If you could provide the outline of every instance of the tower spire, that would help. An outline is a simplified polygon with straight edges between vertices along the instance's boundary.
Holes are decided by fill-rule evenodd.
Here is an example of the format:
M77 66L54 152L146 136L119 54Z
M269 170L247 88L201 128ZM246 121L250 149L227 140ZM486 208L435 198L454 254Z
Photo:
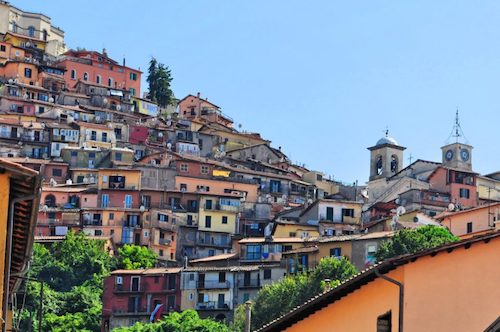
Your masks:
M457 108L455 116L455 120L452 131L450 135L447 140L447 143L449 143L453 140L456 144L457 143L461 140L463 140L466 144L468 141L465 136L461 127L458 108Z

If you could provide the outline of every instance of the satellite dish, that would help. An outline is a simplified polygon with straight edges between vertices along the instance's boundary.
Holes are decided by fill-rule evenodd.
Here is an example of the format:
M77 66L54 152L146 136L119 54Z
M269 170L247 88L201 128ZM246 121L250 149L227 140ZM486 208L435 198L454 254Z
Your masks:
M400 204L400 200L398 197L395 201L396 204Z
M402 206L398 206L396 210L396 213L398 216L403 214L406 213L406 209Z
M49 208L48 205L44 205L41 210L43 211L41 212L47 212Z
M9 85L10 84L13 84L14 82L14 80L12 78L8 80Z
M66 182L67 185L71 185L73 183L71 179L67 179Z
M96 116L95 117L95 121L99 122L101 119L102 118L98 115Z
M172 121L170 120L169 119L166 123L166 126L169 127L172 125Z
M25 45L27 48L31 47L31 43L29 41L25 43Z
M108 99L106 98L103 99L103 103L105 106L108 102Z
M145 206L143 205L140 206L140 211L143 212L145 211Z
M26 100L30 97L29 96L27 93L23 95L23 99Z
M121 105L117 105L116 108L117 111L120 111L121 109Z
M50 186L56 186L57 184L56 180L52 178L51 178L49 182L50 184Z
M171 150L172 146L172 143L169 142L168 144L167 142L167 146L168 150Z
M455 204L451 203L448 205L448 210L450 211L454 211L455 209Z
M163 137L163 133L161 131L159 134L158 132L158 137L161 137L159 138Z
M54 103L54 98L50 97L52 98L49 98L49 102L52 103Z

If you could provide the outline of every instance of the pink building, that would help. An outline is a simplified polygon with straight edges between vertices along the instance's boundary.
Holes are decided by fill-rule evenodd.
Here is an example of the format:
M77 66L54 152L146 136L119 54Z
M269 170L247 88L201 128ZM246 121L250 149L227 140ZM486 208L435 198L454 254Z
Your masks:
M101 53L94 51L80 51L70 50L64 54L58 64L66 70L64 77L69 87L73 88L78 80L85 81L106 86L113 88L128 90L135 96L140 96L141 71L125 66L125 59L121 65L113 59L109 58L105 50Z

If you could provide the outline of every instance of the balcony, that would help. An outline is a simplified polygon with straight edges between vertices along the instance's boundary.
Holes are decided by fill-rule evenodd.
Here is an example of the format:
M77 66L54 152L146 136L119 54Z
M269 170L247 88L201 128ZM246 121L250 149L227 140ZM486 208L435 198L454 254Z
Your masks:
M145 283L144 283L135 288L131 288L131 286L125 287L125 285L115 285L113 292L117 294L126 294L124 293L131 294L140 294L145 292L147 288Z
M246 279L242 280L238 280L238 287L241 288L257 288L261 287L261 284L260 279Z
M171 240L169 239L164 239L160 238L158 242L159 245L164 245L169 246L171 244Z
M230 282L228 281L218 282L220 281L198 281L197 284L197 288L200 289L229 289L230 287Z
M217 239L213 237L208 238L204 237L198 237L196 243L200 246L206 246L217 247L230 248L232 245L230 240L228 239L222 240L224 239Z
M210 301L206 302L196 303L196 310L231 310L230 303L231 302L223 302Z

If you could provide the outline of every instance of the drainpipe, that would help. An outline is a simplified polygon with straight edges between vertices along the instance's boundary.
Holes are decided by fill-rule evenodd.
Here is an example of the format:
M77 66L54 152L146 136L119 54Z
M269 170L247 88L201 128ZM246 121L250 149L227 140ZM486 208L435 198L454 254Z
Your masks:
M3 326L2 331L5 332L7 331L7 317L8 305L10 282L10 272L12 256L12 240L13 236L14 214L14 207L16 203L24 201L33 200L37 195L28 195L30 196L21 197L13 199L10 203L9 210L9 217L7 233L7 251L5 269L4 285L5 291L4 290L3 309L3 314L2 318L3 322Z
M385 280L398 286L399 288L399 305L398 326L398 332L403 332L404 302L404 285L398 281L381 274L378 270L375 270L375 275Z

